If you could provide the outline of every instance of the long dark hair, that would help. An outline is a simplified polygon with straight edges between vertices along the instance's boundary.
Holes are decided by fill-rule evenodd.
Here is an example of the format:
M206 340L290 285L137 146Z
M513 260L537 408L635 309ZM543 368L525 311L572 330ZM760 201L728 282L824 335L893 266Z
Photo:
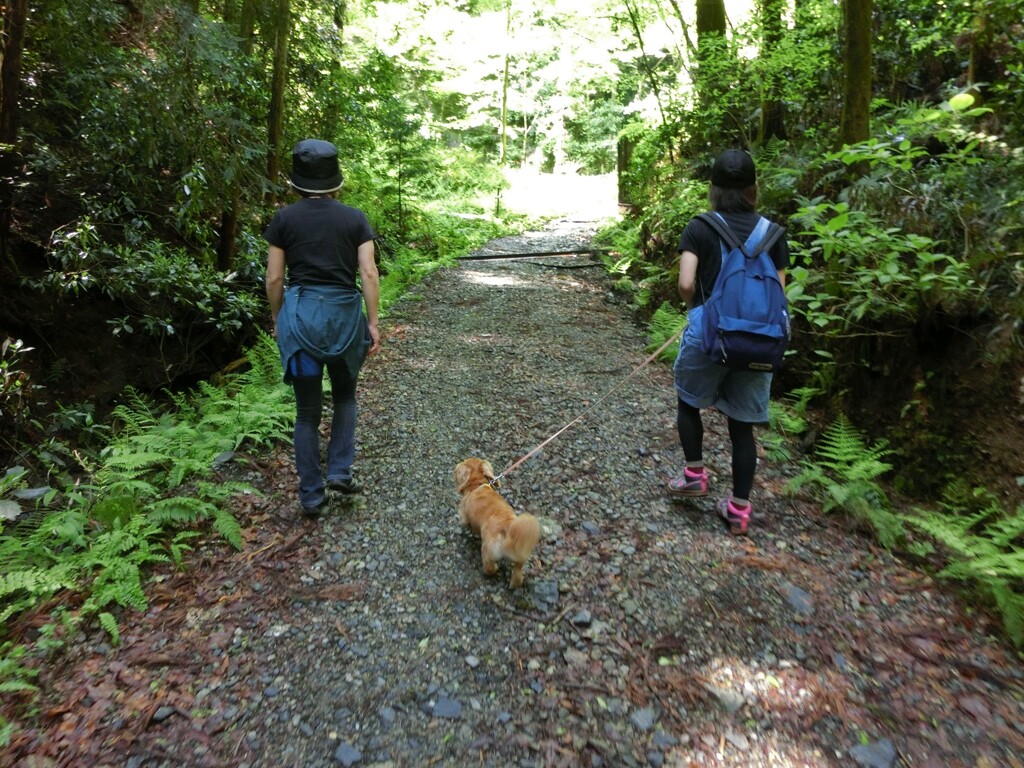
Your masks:
M711 185L709 195L712 210L727 213L753 212L756 208L758 196L757 186L753 185L741 189L720 187Z

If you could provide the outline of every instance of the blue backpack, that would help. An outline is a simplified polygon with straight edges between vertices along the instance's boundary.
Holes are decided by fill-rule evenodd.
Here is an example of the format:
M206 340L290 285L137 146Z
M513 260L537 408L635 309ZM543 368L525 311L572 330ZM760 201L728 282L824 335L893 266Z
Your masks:
M790 326L786 294L769 252L784 232L783 228L762 217L745 243L741 243L720 214L701 214L697 217L713 227L721 240L722 266L710 295L704 303L703 349L714 361L735 370L774 371L780 369L790 334Z

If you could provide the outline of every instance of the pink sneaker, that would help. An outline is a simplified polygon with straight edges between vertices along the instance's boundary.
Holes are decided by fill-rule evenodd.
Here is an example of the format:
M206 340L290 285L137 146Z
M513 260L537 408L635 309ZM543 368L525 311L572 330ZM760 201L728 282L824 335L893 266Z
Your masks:
M730 533L734 535L746 535L752 508L749 504L744 508L740 508L735 505L730 497L721 499L718 503L717 508L718 515L729 525Z
M689 468L684 468L683 474L669 481L668 490L671 495L681 497L699 497L708 495L708 475L705 467L695 472Z

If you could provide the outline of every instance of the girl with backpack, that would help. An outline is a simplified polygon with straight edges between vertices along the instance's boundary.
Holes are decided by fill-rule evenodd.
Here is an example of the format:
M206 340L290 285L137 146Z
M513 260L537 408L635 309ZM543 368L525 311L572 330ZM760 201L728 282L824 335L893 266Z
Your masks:
M753 426L768 422L768 406L772 375L771 366L767 370L735 369L711 358L704 337L704 305L711 297L723 263L723 240L714 227L700 216L690 220L680 239L679 291L687 307L687 323L673 370L677 397L677 428L685 459L684 471L668 483L668 493L677 498L703 497L709 494L709 479L703 456L703 423L700 410L712 406L727 417L732 453L732 493L718 501L717 511L734 535L747 534L752 508L750 498L757 461ZM762 218L756 211L758 196L755 164L747 152L729 149L715 159L711 173L710 202L712 211L720 217L741 243L748 240ZM779 283L784 287L790 252L784 235L765 250L776 268Z

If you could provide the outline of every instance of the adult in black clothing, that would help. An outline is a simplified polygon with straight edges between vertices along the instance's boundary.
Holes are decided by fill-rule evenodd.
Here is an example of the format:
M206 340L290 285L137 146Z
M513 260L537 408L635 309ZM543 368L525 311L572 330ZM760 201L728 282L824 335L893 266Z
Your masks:
M294 388L297 413L294 434L295 461L299 479L300 504L305 515L316 516L327 501L326 488L350 494L362 491L351 474L355 454L356 384L365 356L375 354L381 346L378 325L379 278L374 256L375 232L363 212L332 198L342 184L337 149L329 142L311 139L298 142L293 151L292 187L302 196L299 201L277 211L263 235L269 244L266 291L274 319L285 378ZM325 367L330 378L334 411L328 444L325 481L319 443L319 429L322 418L323 374Z

